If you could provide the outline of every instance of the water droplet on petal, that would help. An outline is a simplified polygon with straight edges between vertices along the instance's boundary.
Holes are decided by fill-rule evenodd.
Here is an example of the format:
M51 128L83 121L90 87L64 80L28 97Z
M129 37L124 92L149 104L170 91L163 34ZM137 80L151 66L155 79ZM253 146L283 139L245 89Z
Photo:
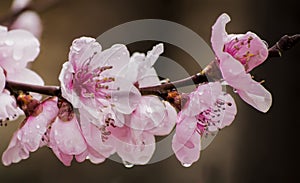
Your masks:
M11 46L15 43L14 42L13 40L5 40L4 44L5 43L7 46Z
M116 95L113 99L114 102L117 102L118 101L118 97Z
M135 165L131 163L126 161L123 161L124 166L127 168L131 168Z
M13 59L18 60L20 60L22 58L23 54L23 50L19 49L15 49L13 53Z
M194 124L189 124L189 128L191 129L195 128Z
M4 57L5 59L8 55L4 52L2 54L3 59Z
M36 128L39 129L40 127L40 125L36 125Z
M235 93L238 93L238 90L237 89L233 89L234 94Z
M183 163L182 162L182 166L186 167L187 168L191 166L193 164Z
M75 45L75 46L72 47L74 51L78 51L76 52L80 51L80 47L79 47Z

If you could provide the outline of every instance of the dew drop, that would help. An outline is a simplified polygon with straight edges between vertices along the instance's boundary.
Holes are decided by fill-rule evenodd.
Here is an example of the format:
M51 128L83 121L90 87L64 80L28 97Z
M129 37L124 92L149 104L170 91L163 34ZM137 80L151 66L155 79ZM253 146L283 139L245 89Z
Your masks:
M11 46L15 43L14 42L13 40L5 40L4 44L5 43L7 46Z
M135 165L131 163L126 161L123 161L124 166L127 168L131 168Z
M40 125L36 125L36 128L39 129L40 127Z
M20 49L16 49L13 53L13 59L18 60L20 60L21 59L23 55L23 51Z
M237 89L233 89L234 94L235 93L238 93L238 90Z
M114 102L117 102L118 101L118 97L116 95L113 99Z
M3 59L4 57L5 59L8 55L4 52L2 54Z
M71 47L75 50L73 51L78 51L76 52L80 51L80 47L76 46Z
M189 128L191 129L195 128L194 124L190 123L192 124L189 124Z
M186 167L187 168L191 166L193 164L183 163L182 162L182 166Z

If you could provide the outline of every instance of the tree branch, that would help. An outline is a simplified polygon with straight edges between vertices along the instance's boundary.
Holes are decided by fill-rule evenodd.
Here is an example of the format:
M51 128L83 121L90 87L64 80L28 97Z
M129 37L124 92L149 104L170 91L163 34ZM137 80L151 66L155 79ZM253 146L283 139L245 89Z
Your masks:
M61 94L61 90L59 86L44 86L29 84L22 83L10 81L6 81L6 83L5 88L12 92L20 91L29 92L35 92L41 94L52 96L60 96Z
M202 83L208 82L210 80L217 80L221 78L221 72L215 67L217 67L214 61L201 71L201 72L184 79L155 86L140 88L139 89L142 95L156 95L161 97L166 98L169 92L177 88L186 86L195 85ZM27 84L14 82L10 81L6 81L6 85L5 88L11 91L21 90L25 92L25 91L30 92L28 91L53 96L61 96L61 90L59 86L43 86ZM285 35L273 46L269 50L269 58L273 57L277 57L281 56L282 52L286 51L294 47L300 40L300 34L295 34L297 35L289 36Z
M286 51L294 47L300 40L300 34L296 34L292 36L285 35L282 37L281 37L279 41L269 49L269 57L280 57L284 51Z

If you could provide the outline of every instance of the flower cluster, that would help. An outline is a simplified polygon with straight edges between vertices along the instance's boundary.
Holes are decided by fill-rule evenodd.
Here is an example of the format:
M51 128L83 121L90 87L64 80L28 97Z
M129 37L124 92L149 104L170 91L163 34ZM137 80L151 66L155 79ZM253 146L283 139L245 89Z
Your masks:
M215 62L222 74L222 79L217 81L200 83L192 93L180 93L175 90L169 90L169 97L153 95L142 95L140 89L146 87L160 86L161 82L153 66L164 49L162 44L155 45L147 54L135 53L131 55L125 45L117 44L105 50L101 46L94 38L82 37L74 40L70 48L68 61L64 63L59 77L61 94L41 100L40 96L26 91L20 92L6 87L6 81L12 81L39 85L43 85L43 80L34 72L26 68L27 64L35 59L39 52L39 42L30 32L23 30L14 30L8 31L6 27L0 27L0 96L1 100L0 109L0 118L1 126L6 120L10 120L23 113L27 116L14 134L10 143L2 157L3 165L9 165L28 158L30 153L44 146L49 147L63 164L67 166L71 165L74 156L79 163L89 159L92 163L99 164L116 152L127 167L148 164L155 150L155 136L167 136L175 129L172 144L173 151L182 165L188 167L199 159L201 150L205 148L202 142L209 136L213 136L221 129L230 125L233 121L237 112L237 108L233 98L222 89L228 85L246 102L258 110L264 112L269 110L272 100L271 94L258 82L254 81L249 73L254 68L264 62L268 55L268 49L264 42L255 34L251 32L244 34L226 34L225 27L230 19L228 15L222 14L218 19L212 29L211 43L216 56Z

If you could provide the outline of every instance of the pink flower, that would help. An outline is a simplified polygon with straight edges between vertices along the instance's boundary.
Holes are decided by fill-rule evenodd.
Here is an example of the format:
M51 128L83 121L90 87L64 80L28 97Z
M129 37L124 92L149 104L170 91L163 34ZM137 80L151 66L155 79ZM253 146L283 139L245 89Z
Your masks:
M38 55L40 50L39 47L40 46L39 42L30 32L23 30L15 30L7 31L7 27L0 26L0 66L9 73L14 73L14 72L25 68L29 62L33 61Z
M107 141L107 137L112 132L108 132L106 128L108 127L106 126L109 125L114 125L109 123L114 121L107 119L106 123L107 125L106 125L104 126L99 127L89 121L85 116L86 115L81 115L80 122L82 133L87 144L86 157L86 158L90 160L91 162L96 164L101 163L107 158L114 153L115 153L115 147L108 143Z
M251 76L248 72L266 60L268 54L268 50L266 46L262 40L257 36L253 33L249 32L245 34L233 35L234 34L229 35L226 33L225 26L231 20L227 14L222 14L218 19L212 28L212 35L211 40L213 49L219 62L219 66L222 73L224 79L228 84L234 88L243 100L258 110L263 112L267 112L271 106L272 101L272 97L270 93L258 82L254 81Z
M3 89L4 91L6 79L5 76L3 69L0 67L0 93L2 93Z
M6 125L6 123L4 123L4 121L12 120L17 118L20 115L24 114L22 110L17 106L16 101L14 97L15 96L11 96L9 91L5 89L1 94L0 92L0 99L1 103L0 108L0 126L4 125L2 124Z
M32 61L36 58L39 52L39 42L30 32L23 30L17 30L7 31L7 27L0 26L0 96L3 102L1 106L1 113L0 120L4 121L8 119L10 120L16 117L21 114L20 110L16 105L15 99L11 96L7 90L3 91L6 79L10 81L21 82L30 84L43 85L44 83L41 77L33 71L26 68L27 64ZM38 99L42 97L38 94L31 93L33 96ZM3 74L5 70L5 75Z
M8 148L3 154L2 159L4 165L9 165L12 163L16 163L23 159L29 158L29 153L36 151L39 147L46 146L50 147L54 153L63 164L70 167L74 155L78 162L83 162L91 151L88 148L87 144L82 134L82 131L71 107L67 102L62 100L58 101L56 97L51 98L46 100L40 104L35 105L35 101L29 101L26 97L21 99L28 110L26 113L29 115L24 121L21 126L20 129L15 132ZM29 109L32 105L34 109Z
M123 161L125 165L143 165L148 163L152 156L154 152L155 148L155 140L154 136L168 135L172 130L175 124L177 112L168 102L162 102L158 97L154 96L143 96L140 100L138 105L136 109L132 114L125 117L125 125L122 127L115 127L111 126L107 129L110 133L110 137L109 135L108 138L116 149L116 151Z
M155 135L166 135L170 133L175 125L177 112L168 102L161 101L157 96L142 96L139 100L136 109L131 114L124 117L125 124L123 127L113 126L106 127L109 134L107 138L109 143L115 147L117 153L121 158L126 167L130 167L134 165L143 165L149 162L155 150ZM134 53L130 59L129 64L120 72L123 76L140 87L144 87L158 85L160 84L157 74L153 66L159 56L163 51L163 44L158 44L150 51L146 55L141 53Z
M49 141L48 145L53 151L58 158L64 165L69 166L71 165L71 162L74 155L78 162L83 162L86 158L86 157L82 155L84 154L87 148L87 146L82 134L77 120L75 116L74 115L72 119L67 121L63 121L58 116L51 126L51 130L49 130Z
M217 83L210 83L198 86L197 90L189 94L189 100L184 106L182 110L178 115L176 130L176 132L173 138L172 145L173 150L176 156L183 165L187 167L199 159L200 155L201 145L201 138L205 138L205 136L215 132L231 124L235 116L237 111L235 103L232 97L228 94L222 93L222 88L220 83L216 82Z
M61 83L62 93L63 97L67 99L76 108L78 108L80 113L87 113L89 120L98 126L105 125L105 120L109 118L116 120L115 112L125 114L129 114L133 111L140 96L141 96L137 88L129 81L124 77L118 75L120 70L128 64L130 58L127 48L123 45L115 45L108 49L103 51L101 49L101 45L92 38L83 37L73 41L69 55L69 61L65 63L59 77Z
M154 68L153 67L153 66L161 53L162 55L164 47L163 49L163 43L157 44L159 45L154 46L152 50L148 51L147 55L146 55L142 53L134 53L131 57L129 62L127 66L123 68L123 70L119 73L133 83L137 83L140 88L143 87L159 85L160 81Z
M29 153L37 150L42 143L44 134L47 130L49 125L53 119L57 116L58 112L57 103L57 98L51 98L42 103L37 110L38 115L32 115L25 119L21 126L14 134L10 143L8 147L5 151L2 156L2 160L3 164L7 166L12 163L16 163L23 159L27 159L29 157Z
M44 83L41 77L33 71L27 68L26 67L28 63L34 60L38 56L39 52L39 46L40 46L39 42L30 32L23 30L15 30L7 31L7 27L0 26L0 67L6 71L6 76L7 80L26 83L30 84L43 85Z
M10 28L13 29L23 29L28 31L38 38L41 36L42 30L42 22L39 16L36 12L32 11L25 11L14 21ZM31 4L31 0L14 0L11 7L14 12L18 11L24 8L29 5L30 2Z

